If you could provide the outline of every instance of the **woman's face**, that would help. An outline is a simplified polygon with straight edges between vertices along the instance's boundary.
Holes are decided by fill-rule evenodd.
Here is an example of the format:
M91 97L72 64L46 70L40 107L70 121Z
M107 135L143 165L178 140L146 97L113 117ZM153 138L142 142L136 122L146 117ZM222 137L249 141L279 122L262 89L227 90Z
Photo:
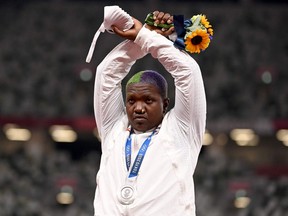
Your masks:
M155 86L151 84L143 83L134 83L136 84L131 84L127 87L126 92L126 110L128 117L129 123L131 124L132 128L138 131L144 132L157 127L161 123L169 103L169 98L162 98L160 94L159 89Z

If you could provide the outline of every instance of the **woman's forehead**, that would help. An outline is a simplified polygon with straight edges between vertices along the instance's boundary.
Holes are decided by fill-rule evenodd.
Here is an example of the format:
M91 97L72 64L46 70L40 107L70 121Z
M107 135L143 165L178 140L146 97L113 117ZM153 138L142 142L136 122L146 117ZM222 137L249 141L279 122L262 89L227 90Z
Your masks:
M126 91L126 95L133 94L149 94L147 93L154 94L160 94L159 89L158 87L152 84L148 83L140 82L142 83L137 83L129 84L127 87Z

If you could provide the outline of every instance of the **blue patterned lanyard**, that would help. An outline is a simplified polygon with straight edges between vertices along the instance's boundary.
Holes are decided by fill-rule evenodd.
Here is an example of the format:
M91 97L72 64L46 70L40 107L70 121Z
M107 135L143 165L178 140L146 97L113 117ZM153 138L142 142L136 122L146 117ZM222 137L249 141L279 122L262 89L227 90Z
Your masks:
M146 139L143 143L139 150L130 172L128 178L135 177L137 176L141 165L147 150L151 141L151 139L154 133L155 133L155 129ZM132 142L131 135L131 131L127 139L125 147L125 153L126 165L127 171L129 171L131 164L131 154L132 150L131 149L132 147L131 142Z

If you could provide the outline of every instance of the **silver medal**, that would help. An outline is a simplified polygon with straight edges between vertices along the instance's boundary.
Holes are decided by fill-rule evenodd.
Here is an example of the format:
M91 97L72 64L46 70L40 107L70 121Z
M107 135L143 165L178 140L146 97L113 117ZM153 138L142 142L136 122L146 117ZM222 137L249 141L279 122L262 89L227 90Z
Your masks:
M118 195L118 199L120 203L124 205L128 205L133 203L135 198L135 190L132 186L128 185L123 186L120 190L120 191Z

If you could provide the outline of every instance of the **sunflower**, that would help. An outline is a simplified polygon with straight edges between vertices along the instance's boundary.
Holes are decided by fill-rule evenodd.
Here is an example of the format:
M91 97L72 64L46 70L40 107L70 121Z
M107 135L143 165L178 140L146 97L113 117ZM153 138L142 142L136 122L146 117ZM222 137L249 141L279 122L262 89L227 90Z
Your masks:
M209 33L208 35L207 31L199 28L199 29L196 30L192 32L187 33L185 36L185 50L190 52L193 53L199 53L204 50L209 46L210 40Z
M201 24L207 29L212 27L206 17L206 15L201 15Z
M208 28L207 31L209 34L209 35L213 36L213 29L212 28Z
M212 26L206 17L206 15L201 15L201 24L206 28L208 33L209 33L210 36L213 36L213 31Z

